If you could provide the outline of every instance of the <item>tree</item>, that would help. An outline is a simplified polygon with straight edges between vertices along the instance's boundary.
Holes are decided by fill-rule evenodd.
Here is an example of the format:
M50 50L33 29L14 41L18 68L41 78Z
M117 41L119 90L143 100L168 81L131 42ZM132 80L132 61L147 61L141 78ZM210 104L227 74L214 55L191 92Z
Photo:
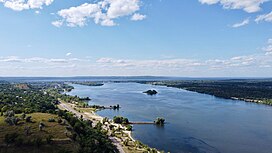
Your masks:
M126 128L127 129L125 130L132 131L132 126L131 125L127 125Z
M25 119L26 115L25 113L22 113L21 118L23 121Z
M119 116L114 116L113 121L114 123L121 124L128 124L129 122L130 121L126 118Z
M128 146L129 140L127 139L125 139L123 143L125 146Z
M107 123L109 119L106 117L104 118L103 118L102 122L104 125L106 121Z
M163 118L157 118L154 122L155 124L160 125L164 125L165 123L165 119Z
M27 137L30 133L31 126L30 128L30 126L26 126L24 129L26 135Z
M52 143L52 139L53 137L54 136L50 135L46 137L46 140L47 144L51 144Z
M45 126L46 125L42 122L40 122L39 126L39 130L42 131Z
M33 122L31 120L32 116L27 116L25 120L27 121L25 122Z

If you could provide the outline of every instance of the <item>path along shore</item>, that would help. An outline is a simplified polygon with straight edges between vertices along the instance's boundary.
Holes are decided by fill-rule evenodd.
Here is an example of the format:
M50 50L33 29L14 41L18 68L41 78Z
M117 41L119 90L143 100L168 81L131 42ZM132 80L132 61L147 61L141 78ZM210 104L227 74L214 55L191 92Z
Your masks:
M80 112L76 110L75 109L75 104L72 104L64 102L60 100L60 104L58 106L60 109L69 111L70 112L74 114L79 118L83 117L84 120L92 120L95 125L99 122L101 122L102 124L103 119L104 118L98 115L93 112ZM121 140L119 138L113 137L109 135L109 138L117 148L118 149L120 153L126 153L123 148ZM124 131L128 136L129 139L131 139L131 141L135 142L135 138L134 140L131 134L131 131ZM113 125L122 129L127 129L121 125L113 123L110 123ZM109 130L108 126L104 126L102 127L106 130Z

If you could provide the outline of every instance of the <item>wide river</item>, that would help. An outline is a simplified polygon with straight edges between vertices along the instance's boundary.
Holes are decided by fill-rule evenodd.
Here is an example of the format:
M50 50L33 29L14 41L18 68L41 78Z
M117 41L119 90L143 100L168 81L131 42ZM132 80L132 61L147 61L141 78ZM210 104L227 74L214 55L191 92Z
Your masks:
M118 104L122 107L119 111L109 110L98 111L98 115L111 118L118 115L126 117L131 121L152 121L158 117L162 117L166 119L166 123L163 128L153 125L133 125L133 137L152 147L173 153L236 153L272 153L272 107L263 105L232 100L223 99L212 96L174 88L134 83L106 83L105 85L97 87L74 85L75 89L68 94L84 97L88 96L92 98L91 105L95 104L108 106ZM159 92L156 96L150 96L142 93L142 92L153 88Z

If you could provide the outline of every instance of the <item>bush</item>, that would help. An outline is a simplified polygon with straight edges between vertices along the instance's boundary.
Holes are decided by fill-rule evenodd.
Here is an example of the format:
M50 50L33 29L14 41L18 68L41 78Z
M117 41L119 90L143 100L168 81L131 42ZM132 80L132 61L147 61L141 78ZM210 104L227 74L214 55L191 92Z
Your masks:
M35 139L34 137L33 144L34 144L38 147L40 147L42 144L42 138L40 137L36 137Z
M20 146L24 144L24 139L21 137L19 137L15 139L15 144L16 146Z
M62 123L62 119L60 118L58 118L58 123L61 124Z
M5 120L6 123L10 125L18 125L18 123L20 120L20 119L14 116L10 117L7 117Z
M107 123L109 119L106 117L104 118L103 118L102 122L104 125L106 121Z
M126 118L119 116L114 116L113 121L114 123L121 124L128 124L129 122L130 121Z
M54 136L50 135L46 137L46 140L47 144L51 144L52 143L52 139L53 137Z
M27 116L25 120L27 121L25 122L33 122L31 120L32 116Z
M88 126L92 127L92 125L93 121L89 120L87 120L86 123Z
M54 118L50 118L49 117L48 122L55 122L55 119Z
M9 111L8 111L3 114L5 117L13 117L15 115L13 110Z
M132 126L131 125L127 125L126 128L127 129L125 130L132 131Z
M115 125L109 125L110 130L113 130L114 126Z
M14 143L16 139L18 136L18 134L16 133L12 133L10 134L6 134L4 140L5 143L8 144Z
M24 112L21 116L21 119L24 120L26 116L26 114Z

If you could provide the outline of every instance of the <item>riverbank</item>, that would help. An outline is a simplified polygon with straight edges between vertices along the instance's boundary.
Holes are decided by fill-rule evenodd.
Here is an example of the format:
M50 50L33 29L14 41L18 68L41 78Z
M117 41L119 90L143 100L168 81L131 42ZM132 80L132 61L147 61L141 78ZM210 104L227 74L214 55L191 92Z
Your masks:
M104 131L106 131L109 138L113 143L119 151L121 153L138 153L146 151L158 152L160 152L155 149L149 147L136 140L132 137L132 132L127 130L127 127L121 124L117 124L115 123L111 120L98 115L95 113L96 109L83 108L79 108L76 104L68 103L60 99L59 98L60 103L58 104L59 109L66 110L72 113L79 118L81 118L85 120L91 120L93 123L93 127L94 125L102 123L103 125L102 127Z

